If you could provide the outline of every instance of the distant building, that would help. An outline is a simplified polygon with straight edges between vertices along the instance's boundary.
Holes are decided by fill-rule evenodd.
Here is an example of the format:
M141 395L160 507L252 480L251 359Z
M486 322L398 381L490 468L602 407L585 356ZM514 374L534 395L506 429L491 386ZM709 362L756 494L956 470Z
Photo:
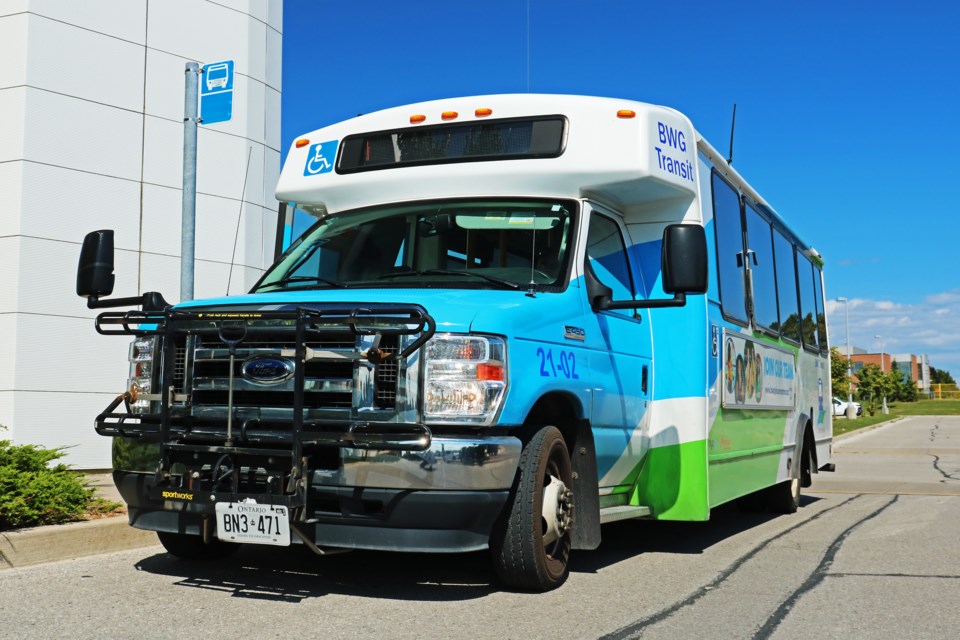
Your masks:
M873 364L887 371L895 369L900 372L904 379L908 379L913 382L921 393L928 393L930 389L930 367L928 358L925 354L919 355L910 354L868 353L864 350L853 347L850 358L854 376L867 364ZM846 356L845 349L841 348L841 352Z
M280 168L282 0L180 2L125 0L87 2L3 1L0 18L0 252L0 423L8 428L0 438L51 447L67 447L67 462L82 468L109 468L111 440L95 435L92 421L126 386L128 339L97 335L92 320L97 314L75 295L76 267L84 234L96 229L115 229L117 297L159 290L171 304L179 301L179 275L185 62L207 64L234 59L233 119L200 128L198 145L195 298L247 291L273 261L278 220L274 191Z
M848 349L851 353L851 355L865 354L868 353L865 349L862 349L853 345L848 348L847 346L838 346L834 345L834 347L840 351L844 356L848 356Z

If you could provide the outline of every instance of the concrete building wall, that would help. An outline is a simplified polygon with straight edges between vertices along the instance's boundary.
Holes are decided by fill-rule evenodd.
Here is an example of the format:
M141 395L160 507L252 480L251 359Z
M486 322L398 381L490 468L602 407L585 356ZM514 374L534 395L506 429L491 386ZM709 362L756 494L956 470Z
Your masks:
M116 295L125 296L156 289L171 302L178 301L180 238L184 65L189 61L208 63L233 58L236 72L233 120L200 128L198 144L196 298L224 294L245 291L272 261L277 215L273 191L280 169L280 127L282 0L86 0L5 0L0 6L0 107L5 119L0 129L0 338L0 423L9 429L1 437L20 442L70 448L67 461L81 468L109 467L110 441L93 433L93 418L126 386L128 339L97 335L92 324L95 315L75 293L76 263L84 233L110 227L116 231Z

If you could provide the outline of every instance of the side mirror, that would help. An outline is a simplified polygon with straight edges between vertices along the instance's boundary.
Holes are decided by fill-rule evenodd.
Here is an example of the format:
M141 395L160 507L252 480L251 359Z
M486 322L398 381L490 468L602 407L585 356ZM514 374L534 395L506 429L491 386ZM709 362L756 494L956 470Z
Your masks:
M669 294L701 294L706 293L708 285L707 248L705 231L702 226L694 224L676 224L667 226L664 231L661 261L663 288Z
M664 291L673 294L673 298L661 299L613 301L599 290L595 296L590 288L588 279L588 290L594 310L639 309L674 307L683 307L686 303L686 294L705 294L708 287L707 247L705 230L702 226L695 224L674 224L666 227L664 231L661 255L662 282Z
M113 292L115 279L114 272L114 238L112 230L99 230L88 233L84 239L78 264L76 289L78 296L92 298L109 295Z
M145 312L162 311L170 305L157 292L148 292L139 296L102 300L98 298L112 294L115 282L114 267L114 230L99 230L88 233L84 239L78 264L76 289L78 296L87 298L88 309L140 305Z

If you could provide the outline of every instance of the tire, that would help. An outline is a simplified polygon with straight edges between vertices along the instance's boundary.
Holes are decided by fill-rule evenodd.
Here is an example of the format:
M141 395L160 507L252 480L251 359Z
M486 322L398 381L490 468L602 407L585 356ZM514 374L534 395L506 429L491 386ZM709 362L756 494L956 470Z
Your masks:
M791 466L791 478L785 481L772 486L767 489L767 505L770 510L776 513L787 514L795 513L799 507L801 491L801 467L804 463L805 455L801 455L799 463L795 459Z
M801 474L801 488L807 488L813 485L813 475L815 466L813 449L809 447L804 447L803 463L800 470Z
M572 490L573 482L570 458L563 436L556 427L548 426L540 429L523 448L519 464L518 475L511 497L491 537L491 550L495 569L499 579L506 586L526 590L547 591L560 587L568 577L574 507ZM552 511L548 508L549 520L544 513L544 499L555 506Z
M215 539L208 543L204 543L202 536L189 535L158 531L157 535L162 546L172 555L180 559L196 561L212 561L228 557L237 551L242 545L238 544L225 542Z

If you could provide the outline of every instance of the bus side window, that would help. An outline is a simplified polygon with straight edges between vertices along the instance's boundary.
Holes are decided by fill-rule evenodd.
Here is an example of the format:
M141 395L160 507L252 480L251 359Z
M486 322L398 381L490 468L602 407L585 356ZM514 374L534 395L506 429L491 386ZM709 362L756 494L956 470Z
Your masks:
M796 268L794 258L794 246L778 231L774 231L775 260L779 315L781 321L779 328L784 339L799 345L800 341L800 318L799 313Z
M818 267L814 266L813 273L816 294L817 314L817 330L819 341L820 349L822 353L828 353L828 346L825 316L825 306L822 285L822 280L821 271Z
M745 325L747 321L743 268L744 248L739 194L718 175L714 172L712 181L713 193L714 221L716 238L721 307L724 316Z
M801 307L801 334L804 347L813 351L819 351L816 319L817 309L815 300L816 296L813 277L814 269L809 259L797 252L797 260L798 280L800 289Z
M748 204L745 209L748 237L748 246L755 259L748 262L752 275L752 287L754 322L757 327L776 331L778 315L775 276L773 258L772 231L770 223L763 219L757 210Z
M590 226L587 238L586 254L594 273L601 283L612 289L612 300L629 300L634 298L634 288L624 241L618 225L612 219L593 212L590 221ZM631 316L633 311L612 311Z

